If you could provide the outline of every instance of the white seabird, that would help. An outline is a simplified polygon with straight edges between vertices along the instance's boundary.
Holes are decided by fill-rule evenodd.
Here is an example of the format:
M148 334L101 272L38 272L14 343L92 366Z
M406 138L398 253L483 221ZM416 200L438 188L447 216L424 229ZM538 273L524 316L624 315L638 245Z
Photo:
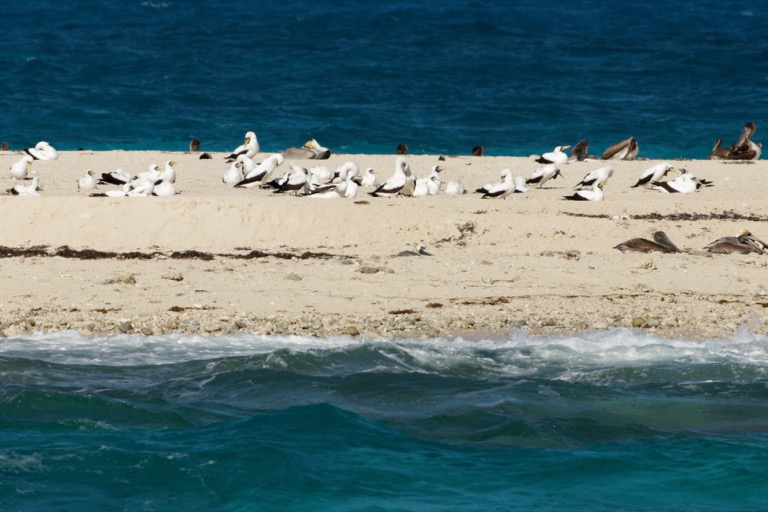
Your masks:
M515 185L514 190L515 193L525 193L529 192L530 188L525 178L521 176L516 176L514 180Z
M286 171L283 175L268 182L262 184L260 188L266 189L270 189L275 190L279 188L285 183L287 182L291 175L291 171Z
M244 174L244 179L235 185L236 188L252 188L258 185L262 181L275 169L284 163L284 157L280 154L274 154L264 159L254 170Z
M353 179L357 178L359 172L359 168L358 164L353 161L346 161L335 170L333 177L333 181L341 182L346 181L348 176L351 175Z
M655 182L662 180L669 172L676 169L669 163L667 162L662 162L652 166L644 171L641 175L636 184L631 186L634 188L641 186L648 186Z
M226 157L226 161L231 161L236 160L239 155L244 154L250 158L253 158L260 150L260 146L257 138L255 132L251 131L248 131L245 136L244 144L237 147L231 154Z
M376 185L376 177L374 173L374 169L369 167L363 173L362 177L356 177L355 181L359 186L366 187L371 187Z
M176 179L176 171L173 166L178 164L177 162L168 160L166 163L163 172L162 170L162 175L163 175L161 179L168 181L173 184L175 183Z
M486 191L482 197L483 199L488 198L499 198L504 199L511 194L514 193L515 188L514 177L511 169L506 168L501 171L502 182L496 184Z
M563 199L567 200L580 201L603 201L604 197L603 189L604 183L596 183L591 189L587 189L577 190L574 194L567 196L563 196Z
M26 154L21 157L21 159L10 166L10 177L17 180L24 180L31 171L32 167L32 163L34 159L31 155Z
M58 153L48 142L43 141L36 143L35 147L26 149L24 151L31 156L36 160L54 160L58 159Z
M427 180L427 184L429 195L438 195L442 183L439 177L439 173L442 172L442 168L438 165L433 165L431 172Z
M164 178L159 184L155 184L152 190L151 195L155 196L164 197L168 197L172 196L176 194L174 183L167 178Z
M568 163L569 157L563 150L567 149L572 146L568 145L565 146L556 146L552 152L545 153L535 160L537 163L546 164L556 164L557 166L562 165Z
M118 169L109 173L102 173L100 178L97 183L100 184L124 185L131 182L134 178L128 173L122 169Z
M239 183L243 180L244 176L241 162L235 161L230 163L230 167L223 173L222 181L226 184L234 186Z
M550 163L534 171L531 177L526 182L526 184L538 184L539 189L548 181L562 175L557 164Z
M346 185L344 193L344 198L355 198L358 192L359 186L355 180L356 175L349 173L346 180Z
M301 191L307 192L308 185L307 176L307 170L293 163L290 163L291 172L287 180L278 187L275 193L292 192L296 195Z
M78 190L91 190L95 189L97 185L97 181L95 177L95 171L88 169L86 174L79 178L78 183Z
M108 190L104 192L100 193L94 193L90 194L90 197L127 197L131 189L130 183L124 183L119 190Z
M689 173L685 172L674 180L668 181L651 181L655 189L667 193L684 193L684 194L696 192L701 186L711 186L711 182L701 180Z
M18 184L11 188L6 190L6 192L12 195L21 196L39 196L39 183L40 179L39 176L35 176L32 180L31 185L26 185Z
M466 194L466 190L462 183L455 181L451 181L446 184L445 193L448 195L461 195Z
M390 197L399 194L404 188L409 180L408 179L407 174L410 170L406 160L404 157L398 157L395 164L395 173L375 190L368 194L374 197Z
M614 172L614 168L611 164L594 170L586 174L582 180L573 188L592 188L597 183L606 183L613 174Z

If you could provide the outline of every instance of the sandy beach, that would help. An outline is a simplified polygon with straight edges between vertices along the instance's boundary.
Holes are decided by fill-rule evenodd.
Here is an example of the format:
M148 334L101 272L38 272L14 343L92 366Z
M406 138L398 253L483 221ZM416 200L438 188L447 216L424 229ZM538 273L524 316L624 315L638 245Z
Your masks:
M759 238L768 239L764 178L768 164L697 160L670 162L715 184L692 194L671 194L631 186L656 160L572 162L561 168L565 177L503 200L482 198L472 190L497 179L504 167L527 178L539 165L531 158L419 155L406 157L416 177L427 176L433 164L441 164L443 184L458 179L470 192L463 196L376 198L361 190L356 198L323 200L254 189L234 189L221 182L225 153L212 153L209 161L190 153L61 151L58 161L35 161L32 171L41 178L41 197L0 196L0 214L5 221L0 241L0 335L72 329L88 334L237 333L414 337L504 335L517 328L528 333L568 333L621 328L646 330L667 337L730 337L740 328L766 332L768 256L710 254L701 249L712 240L748 229ZM169 159L177 162L176 197L98 198L77 190L77 180L88 168L100 173L122 168L134 175ZM609 163L616 168L601 202L562 201L586 173ZM296 161L302 166L324 165L332 169L351 159L362 169L372 166L381 182L393 174L395 155L334 155L327 161ZM622 253L613 247L629 238L648 237L663 229L683 253ZM19 152L0 152L2 191L18 183L8 176L8 167L20 158ZM402 257L396 254L422 243L434 256ZM283 164L273 176L288 170ZM100 192L117 187L100 185Z

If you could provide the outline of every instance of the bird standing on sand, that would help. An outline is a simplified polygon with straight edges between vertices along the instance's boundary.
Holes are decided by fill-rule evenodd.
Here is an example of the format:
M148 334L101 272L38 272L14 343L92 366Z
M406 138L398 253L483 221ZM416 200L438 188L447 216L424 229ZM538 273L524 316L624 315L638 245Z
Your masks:
M567 163L569 158L567 154L563 150L572 147L569 145L564 146L556 146L552 152L545 153L535 160L537 163L546 164L554 164L558 166L563 165Z
M663 162L654 165L643 172L635 185L632 185L632 189L641 186L648 186L655 182L661 181L669 172L676 169L669 163L667 162Z
M406 160L403 156L396 159L394 174L387 180L372 192L368 194L374 197L389 197L397 195L404 189L408 181L408 174L410 171Z
M546 182L559 176L561 176L560 170L557 164L550 163L534 171L531 177L526 182L526 184L537 184L540 189Z
M605 184L612 175L613 177L614 169L612 165L601 167L586 174L582 180L573 188L591 188L598 183Z

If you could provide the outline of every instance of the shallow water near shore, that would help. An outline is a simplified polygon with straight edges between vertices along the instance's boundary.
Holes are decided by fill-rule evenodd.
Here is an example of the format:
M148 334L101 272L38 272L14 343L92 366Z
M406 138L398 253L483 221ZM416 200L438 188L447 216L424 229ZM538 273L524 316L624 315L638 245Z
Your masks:
M502 338L474 340L444 339L384 341L343 337L325 338L239 335L212 337L183 335L89 338L70 331L4 339L0 347L0 503L12 510L162 510L197 509L240 510L482 510L497 509L594 510L761 510L767 506L765 474L768 463L768 338L744 332L726 340L668 340L637 332L619 330L571 336L531 337L515 331Z

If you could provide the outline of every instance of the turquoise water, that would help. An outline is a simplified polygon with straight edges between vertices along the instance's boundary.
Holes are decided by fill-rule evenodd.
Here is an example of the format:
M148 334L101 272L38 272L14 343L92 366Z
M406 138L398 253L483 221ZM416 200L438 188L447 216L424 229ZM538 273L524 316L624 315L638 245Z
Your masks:
M569 337L530 337L514 332L502 339L394 341L240 335L217 337L184 336L88 338L69 332L6 339L0 347L0 509L5 510L462 510L662 510L765 510L768 506L768 339L743 332L728 340L666 340L628 330Z
M314 137L334 151L392 153L398 144L407 143L413 153L467 154L480 143L490 155L527 156L587 138L593 154L601 154L609 145L633 135L640 142L640 158L706 158L717 136L734 143L746 121L757 122L759 142L768 105L764 91L768 74L768 39L759 36L768 22L768 12L757 4L724 4L712 0L647 2L621 5L596 0L536 2L486 2L453 0L286 2L132 0L98 2L33 0L5 5L0 36L0 138L18 150L45 139L59 149L143 149L186 150L191 137L201 138L203 151L232 151L248 129L256 131L265 151L277 151Z

